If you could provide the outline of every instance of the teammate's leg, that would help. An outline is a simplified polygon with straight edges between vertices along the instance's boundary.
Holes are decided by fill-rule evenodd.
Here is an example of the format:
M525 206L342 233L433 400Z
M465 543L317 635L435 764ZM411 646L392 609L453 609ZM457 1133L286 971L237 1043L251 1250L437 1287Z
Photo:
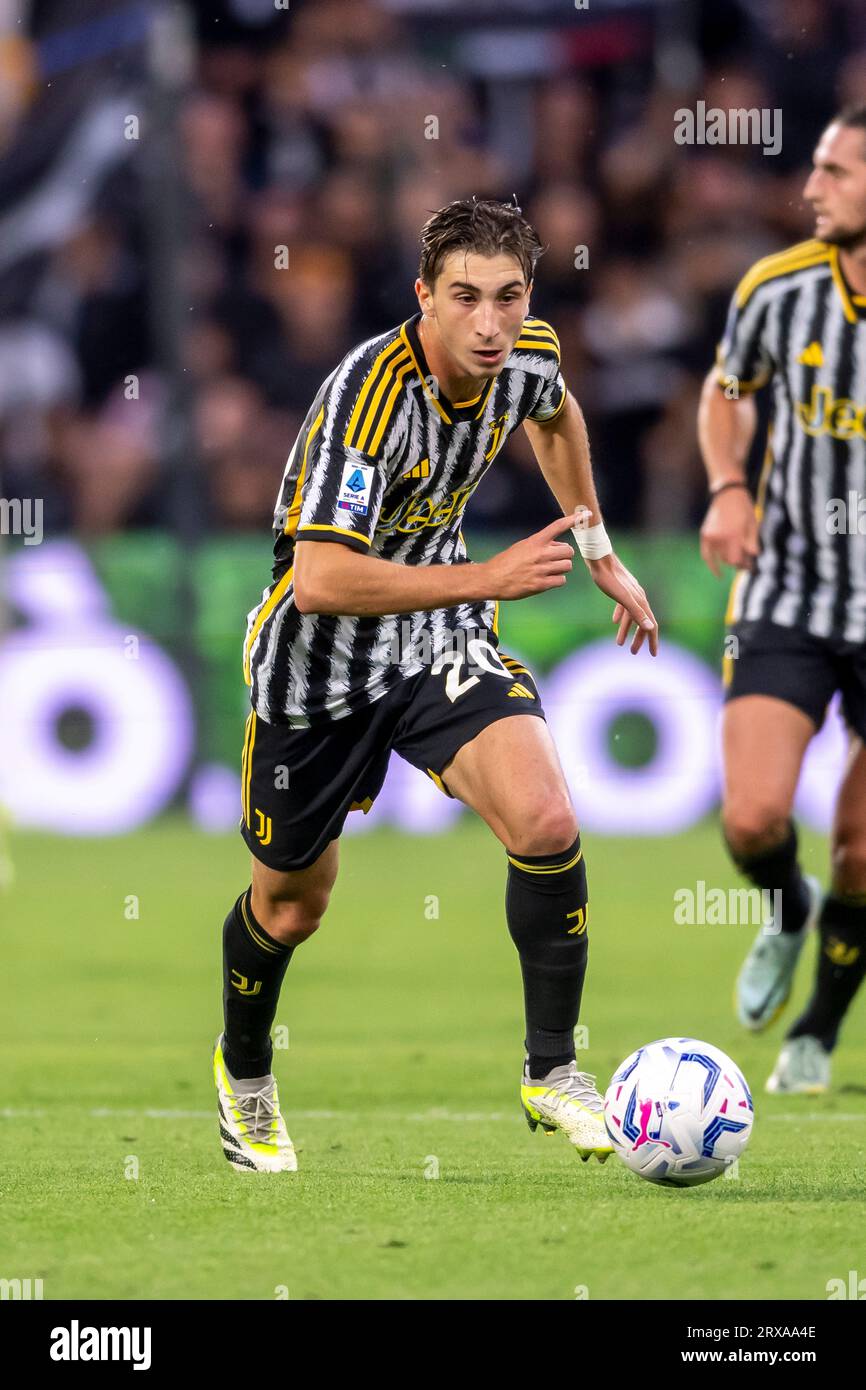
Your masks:
M790 816L804 755L817 726L803 711L784 700L757 694L730 699L723 711L724 790L722 816L725 839L735 865L757 887L778 894L782 909L769 932L762 927L738 977L736 993L739 1020L754 1031L767 1027L780 1012L789 996L795 967L811 917L817 911L818 887L802 875L797 856L797 836Z
M290 872L276 872L252 856L252 885L237 900L226 919L223 934L224 1019L223 1055L230 1073L237 1078L257 1077L270 1072L272 1053L270 1031L276 1011L282 982L294 950L317 929L328 902L338 869L338 840L334 840L308 869Z
M592 1078L576 1071L574 1039L587 963L587 880L577 821L553 741L543 719L524 715L497 719L460 748L442 772L448 791L479 813L505 848L508 856L506 913L509 931L519 955L524 989L527 1055L521 1092L525 1112L533 1130L540 1122L548 1131L561 1127L585 1159L593 1152L603 1161L611 1149L601 1118L601 1104Z
M808 910L808 892L797 861L796 833L791 820L791 810L805 752L817 729L811 719L794 705L772 697L751 694L728 702L723 713L724 789L722 819L726 842L736 866L759 888L782 889L782 930L796 932L801 928Z
M853 738L846 770L837 801L831 844L832 868L831 889L824 902L819 922L819 942L814 989L808 1005L786 1035L789 1041L799 1040L803 1064L797 1068L804 1084L797 1089L824 1090L830 1078L827 1058L836 1045L840 1025L866 973L866 749L860 738ZM794 1088L790 1084L791 1058L774 1090Z

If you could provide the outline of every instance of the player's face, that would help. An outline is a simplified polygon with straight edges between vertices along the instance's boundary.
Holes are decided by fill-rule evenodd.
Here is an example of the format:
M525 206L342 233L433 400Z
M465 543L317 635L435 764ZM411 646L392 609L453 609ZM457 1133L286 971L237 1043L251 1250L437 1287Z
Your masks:
M419 280L415 283L420 305L427 319L435 325L441 345L454 363L455 373L466 377L482 379L498 375L518 338L528 310L531 284L527 285L519 261L507 254L488 256L460 251L451 253L444 262L432 289Z
M822 135L813 157L813 170L804 189L804 197L812 203L816 216L816 236L824 241L846 247L866 240L866 131L834 124L829 126Z

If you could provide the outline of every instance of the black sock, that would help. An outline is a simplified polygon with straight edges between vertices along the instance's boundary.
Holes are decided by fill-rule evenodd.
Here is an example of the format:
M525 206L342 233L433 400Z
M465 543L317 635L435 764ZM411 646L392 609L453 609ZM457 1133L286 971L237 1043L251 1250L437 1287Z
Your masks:
M790 1038L807 1035L817 1037L829 1052L834 1048L842 1020L866 973L866 908L861 901L831 895L825 899L819 923L819 949L814 990L806 1009L786 1035Z
M728 844L729 851L736 867L754 884L760 889L781 892L781 931L795 933L801 929L807 917L810 906L810 895L797 861L797 835L794 825L790 823L787 837L783 843L773 849L754 855L740 855Z
M572 847L556 854L530 856L508 853L509 860L506 893L506 914L509 931L519 954L523 980L526 1026L525 1048L529 1055L529 1076L540 1080L552 1067L574 1060L574 1029L577 1024L587 961L587 890L586 871L578 835Z
M270 1034L284 975L295 948L282 945L267 934L252 914L250 888L236 902L226 918L223 931L224 1029L223 1054L228 1072L237 1079L261 1076L270 1072L273 1051Z

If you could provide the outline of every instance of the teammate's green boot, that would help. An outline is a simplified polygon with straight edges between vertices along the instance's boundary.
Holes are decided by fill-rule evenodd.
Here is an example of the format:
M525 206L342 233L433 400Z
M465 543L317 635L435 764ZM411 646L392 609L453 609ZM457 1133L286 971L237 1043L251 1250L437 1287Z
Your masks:
M822 893L819 881L810 875L804 875L810 898L809 912L801 929L794 933L760 929L738 975L735 990L735 1006L740 1023L753 1031L762 1031L771 1025L783 1010L790 996L797 962L808 933L815 924L820 912Z
M768 1094L794 1094L819 1095L827 1092L830 1085L830 1055L818 1038L807 1035L803 1035L786 1040L782 1047L773 1072L764 1084Z

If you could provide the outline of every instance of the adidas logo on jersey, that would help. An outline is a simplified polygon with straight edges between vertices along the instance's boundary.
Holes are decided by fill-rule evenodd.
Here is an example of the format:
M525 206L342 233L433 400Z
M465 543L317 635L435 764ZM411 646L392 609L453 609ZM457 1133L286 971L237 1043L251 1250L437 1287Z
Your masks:
M803 365L815 368L823 366L824 362L821 345L818 341L813 341L806 347L802 351L797 358L797 363Z
M401 476L403 480L409 480L424 479L430 477L430 463L429 458L424 458L417 464L402 474Z

